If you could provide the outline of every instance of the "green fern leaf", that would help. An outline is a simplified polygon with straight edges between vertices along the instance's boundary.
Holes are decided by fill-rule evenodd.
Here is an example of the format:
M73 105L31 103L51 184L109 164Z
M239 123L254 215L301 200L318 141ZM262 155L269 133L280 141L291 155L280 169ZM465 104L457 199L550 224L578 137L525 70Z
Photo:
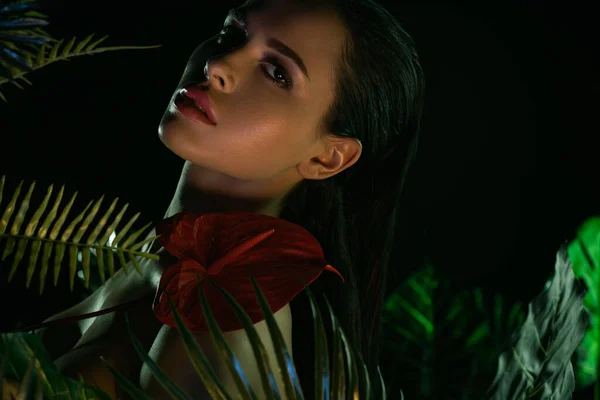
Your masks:
M82 212L73 220L71 222L64 231L59 243L57 243L57 250L55 258L55 268L61 265L64 255L65 250L69 247L69 280L70 290L73 291L74 279L76 272L76 252L77 248L71 245L64 244L68 242L73 232L75 227L83 218L92 204L91 200ZM59 274L55 269L55 275ZM76 240L72 241L76 243Z
M574 374L570 359L584 335L589 320L583 306L585 289L576 279L568 257L567 246L563 244L557 254L554 276L546 290L535 298L529 305L529 311L524 324L514 338L512 348L500 355L496 376L490 388L487 397L491 400L524 399L570 399L575 388Z
M49 24L43 15L32 10L33 5L25 4L30 2L14 2L0 7L0 84L10 82L20 89L24 88L16 81L29 71L33 70L32 57L32 48L35 53L38 47L51 40L48 34L39 27ZM0 100L7 102L6 96L0 91Z
M22 68L16 68L14 73L0 64L0 86L4 83L9 82L13 82L18 79L22 79L25 74L29 72L34 71L47 65L58 61L69 60L74 57L78 56L89 55L111 51L150 49L161 47L159 45L149 46L125 46L97 47L108 38L108 35L91 42L95 34L91 34L78 43L75 37L71 38L61 49L65 39L57 40L45 35L48 43L41 44L38 49L34 61L28 52L24 60L11 60L14 62L22 62ZM0 92L0 97L6 102L6 97ZM48 44L51 50L46 54ZM51 46L49 42L55 42ZM30 84L32 82L26 81Z
M259 305L266 322L273 342L276 358L280 366L286 394L287 398L291 400L303 398L303 396L290 353L285 344L283 336L269 307L267 300L258 286L253 276L251 276L252 285L258 300ZM288 366L286 369L284 366Z
M18 88L22 90L24 90L24 87L21 85L16 81L12 81L11 83Z
M333 337L333 344L332 377L331 381L332 393L332 398L347 398L346 380L344 379L346 372L344 362L344 356L342 348L342 341L340 335L339 326L333 314L332 309L328 301L327 302L327 306L332 317L332 326L334 334Z
M108 35L105 35L105 36L91 43L87 46L83 52L85 53L89 53L95 49L99 44L105 41L108 37Z
M0 240L5 239L2 261L14 253L8 280L12 280L26 254L30 254L26 271L26 287L29 288L41 250L42 256L40 275L40 295L43 291L51 254L54 251L54 283L56 287L65 253L68 249L69 280L71 291L74 287L74 281L77 270L77 257L80 252L83 260L81 266L84 276L85 287L89 288L90 272L90 257L92 249L101 256L108 255L111 277L114 273L114 264L111 258L116 252L122 267L126 266L125 255L132 260L137 271L141 274L141 269L135 257L139 256L157 260L157 255L139 251L142 246L157 237L150 237L138 243L138 238L147 231L150 223L129 235L122 244L118 244L121 239L125 237L140 214L136 214L117 235L112 244L107 244L107 240L119 224L128 205L124 207L114 220L109 220L116 206L118 199L114 200L109 208L95 224L104 196L97 201L89 203L81 213L64 226L77 194L75 193L59 215L59 208L64 192L64 186L60 191L51 209L47 211L53 191L53 186L49 187L44 198L33 214L26 219L31 203L31 198L35 185L35 181L30 187L24 198L18 201L23 183L21 181L0 218ZM0 206L2 201L5 177L0 178ZM98 263L100 279L104 283L104 264ZM101 232L103 237L98 242Z
M222 360L233 377L236 386L239 392L241 399L246 400L256 400L256 395L249 384L244 372L239 366L238 362L226 340L211 310L201 285L198 283L197 288L199 294L201 307L210 332L211 338ZM270 325L268 330L272 333ZM280 361L280 366L283 364ZM277 346L274 342L275 348Z
M48 189L46 195L43 200L41 204L35 212L25 230L24 236L31 237L35 232L42 214L46 209L52 193L53 186L51 185ZM27 238L23 238L19 240L19 245L17 253L14 259L12 269L15 270L22 259L24 255L26 246L28 242ZM28 289L31 279L33 275L35 265L30 263L27 270L26 285Z
M82 50L90 41L93 37L94 35L93 33L89 35L77 44L77 45L73 51L73 54L80 54Z
M584 306L590 317L590 323L581 344L574 355L573 361L578 387L584 388L594 384L596 393L600 397L600 379L599 375L600 365L600 244L600 218L595 217L586 220L578 230L576 239L571 242L568 248L569 256L572 262L574 274L584 282L588 291L584 300Z
M125 318L127 330L131 341L138 356L144 363L149 366L152 372L157 378L157 379L170 395L172 399L181 400L190 400L188 396L176 384L170 380L164 372L151 358L147 353L143 346L134 334L132 330L128 315L126 312Z
M10 42L3 41L0 36L0 62L4 65L10 68L14 68L17 70L24 70L29 71L30 67L26 63L24 58L26 51L21 48L15 44Z
M43 19L47 19L48 17L47 15L35 10L30 10L25 13L25 14L27 17ZM37 0L33 0L31 1L35 1Z
M50 51L48 58L46 62L48 63L53 62L57 60L58 51L60 47L64 41L64 39L61 39L57 42L56 42Z
M83 236L87 231L91 222L95 219L98 211L102 203L104 196L100 196L102 197L95 203L90 212L84 220L80 226L72 241L76 243L80 243ZM71 273L71 281L73 281L76 273L76 268L77 246L73 245L70 247ZM87 289L89 281L89 257L87 264L83 262L83 271L85 280L86 288ZM87 248L89 251L89 246Z
M140 214L138 213L133 216L133 217L125 226L122 230L115 238L112 243L113 247L114 246L118 245L121 240L129 231L134 222L136 221ZM117 255L126 273L129 273L127 269L126 262L123 254L119 252L118 255Z
M126 204L121 210L118 215L114 218L113 222L106 228L104 235L100 238L99 243L107 243L111 233L115 231L116 227L121 221L124 214L128 208L129 204ZM96 253L97 259L100 274L100 278L102 285L105 281L104 260L105 249L98 249ZM109 273L111 277L114 276L114 263L112 257L112 252L109 252L110 255L109 258L111 260L108 264Z
M131 234L124 242L121 246L125 248L130 248L138 238L152 225L149 223L144 226L137 231ZM131 262L133 263L136 270L140 275L142 274L139 263L137 261L133 253L129 252L128 256Z
M55 223L49 237L50 240L55 241L64 223L77 195L77 191L75 193ZM54 271L54 286L57 285L60 268L60 262L62 259L62 255L60 255L60 260L57 258L59 253L64 252L64 245L60 242L56 244ZM44 250L42 270L42 274L45 278L45 272L48 268L47 263L49 259L53 244L52 242L46 242L44 245ZM60 200L58 197L54 205L59 205ZM44 288L42 284L40 288Z
M31 68L33 67L33 63L32 54L29 52L27 52L25 56L25 61L27 65Z
M345 398L349 391L352 397L366 400L387 399L385 385L379 368L380 397L374 397L366 367L358 353L359 362L355 360L355 352L350 348L342 330L337 322L330 305L325 298L333 325L333 332L339 340L336 357L342 364L346 359L351 378L346 382L344 374L338 377L338 388L352 388L348 390L339 390L328 386L329 372L327 357L327 344L323 322L318 311L317 303L309 288L305 285L313 313L316 337L317 348L326 352L315 354L315 371L325 371L318 376L314 398L323 398L324 390L330 389L332 398ZM211 398L222 400L232 400L231 396L219 381L216 373L193 335L185 325L171 299L168 296L169 305L190 360ZM247 335L257 361L266 400L271 400L281 398L273 379L273 370L270 365L266 354L266 350L251 320L233 296L213 281L209 276L204 276L206 280L221 292L241 323ZM294 365L273 315L255 279L251 275L251 280L260 306L263 312L277 355L278 368L284 381L289 383L285 398L303 400L304 396L300 388ZM213 341L222 360L227 366L233 376L242 400L257 399L241 368L236 367L239 363L226 342L222 332L213 315L201 284L197 284L197 288L203 313ZM137 354L149 368L160 384L171 394L172 398L183 399L185 395L148 355L131 329L129 318L126 312L126 326ZM147 400L148 397L123 376L106 364L118 382L133 399ZM365 397L358 397L359 364L363 373ZM338 368L339 372L346 368Z
M36 374L37 380L34 376L35 371L40 369L39 363L36 359L32 357L29 362L29 364L25 374L21 382L17 396L18 398L25 399L32 394L33 391L35 391L35 398L40 399L42 395L42 390L43 390L41 385L42 381L41 374ZM32 389L32 382L35 378L35 382Z
M176 322L178 332L181 336L189 358L203 384L205 389L212 399L225 400L231 399L225 388L219 380L216 372L203 352L195 338L185 325L172 302L170 296L168 297L169 306ZM253 329L251 321L244 320L244 328L249 335L253 333L256 336L258 336L255 329ZM270 369L269 366L258 361L257 365L262 369L266 367ZM262 342L258 341L262 347L261 351L265 351ZM270 396L265 400L270 400L274 397ZM266 389L265 382L263 379L263 385ZM265 388L265 394L269 393ZM248 329L248 321L250 325Z
M35 61L35 65L32 65L32 67L39 66L43 65L44 63L46 51L46 44L42 44L44 45L41 45L37 53L36 59Z
M30 398L56 400L65 399L80 399L85 398L103 400L110 400L109 396L103 392L76 380L62 376L48 354L37 335L30 333L5 333L0 335L0 393L2 393L1 385L4 377L20 383L20 399Z
M100 358L109 370L115 377L116 382L125 389L125 390L130 396L132 400L152 400L152 398L145 394L142 390L138 388L130 381L111 366L106 361L101 355Z
M21 226L23 222L25 214L29 207L31 195L35 185L35 181L30 187L28 192L25 197L25 198L21 203L18 211L14 219L9 232L11 235L16 236L19 232ZM8 255L10 255L14 249L16 243L15 239L9 237L6 246L5 250L3 254L2 261L4 261ZM11 280L14 273L12 270L9 276L9 281ZM16 192L20 192L20 185ZM15 206L11 207L11 214ZM12 198L16 201L16 196Z
M313 329L315 349L315 366L314 370L315 376L314 380L315 384L314 390L315 398L327 398L329 389L328 384L330 377L329 359L328 350L327 337L325 332L323 320L316 300L310 289L304 285L311 307L311 311L313 319ZM368 375L366 375L366 395L370 396L370 391Z
M212 280L207 278L210 283L221 292L228 303L232 308L238 319L241 323L247 334L258 364L263 388L268 400L279 398L280 394L274 380L272 367L267 356L266 350L255 329L251 320L233 296L222 288L215 284ZM295 379L297 377L292 377L283 370L288 368L282 368L281 359L289 361L286 357L288 351L284 342L274 335L272 329L276 329L280 333L279 329L277 325L271 325L267 323L268 328L275 343L275 348L279 350L280 356L277 358L282 375L284 381ZM263 294L255 283L254 277L251 277L256 296L259 297ZM264 317L272 315L270 309L262 308ZM285 385L290 388L295 385L293 381ZM199 293L201 290L201 286L199 283L197 286ZM203 293L201 293L201 300L203 297ZM264 308L264 303L260 303ZM295 370L291 373L295 374Z
M33 84L30 82L32 81L29 81L25 76L21 76L16 79L19 79L23 81L29 85Z
M67 56L71 50L76 40L76 37L72 37L63 48L61 52L60 57L63 58Z
M390 387L390 394L398 398L402 396L400 386L404 389L409 397L423 400L445 398L479 398L489 388L481 384L493 378L498 354L506 343L504 338L518 327L523 317L518 303L509 308L499 296L491 303L478 288L470 292L464 290L447 278L442 279L428 260L424 267L411 276L386 299L383 321L383 336L382 363L390 365L403 373L399 375L391 373L386 377ZM510 320L507 314L514 315Z

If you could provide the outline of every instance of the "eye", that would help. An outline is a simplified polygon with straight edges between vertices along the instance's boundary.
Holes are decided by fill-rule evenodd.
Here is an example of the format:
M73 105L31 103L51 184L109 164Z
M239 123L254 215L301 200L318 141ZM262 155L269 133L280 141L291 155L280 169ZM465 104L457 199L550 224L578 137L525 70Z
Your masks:
M264 75L272 83L285 90L290 90L293 86L293 81L290 75L284 67L283 68L275 56L269 56L261 66ZM231 42L228 45L235 43L239 45L248 38L248 32L241 26L237 25L234 20L234 23L229 23L223 26L219 32L217 41L220 45L225 41Z
M272 57L268 57L265 61L267 62L261 64L261 68L266 78L279 87L285 90L290 90L293 86L293 81L289 74L279 63L276 58Z

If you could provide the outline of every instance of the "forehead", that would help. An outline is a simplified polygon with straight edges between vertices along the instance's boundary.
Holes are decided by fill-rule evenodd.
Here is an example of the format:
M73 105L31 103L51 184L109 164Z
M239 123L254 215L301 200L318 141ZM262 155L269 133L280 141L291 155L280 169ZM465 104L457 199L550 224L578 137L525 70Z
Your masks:
M341 25L336 17L336 13L326 6L318 1L310 0L251 0L238 8L246 14L251 15L255 18L260 18L268 20L273 23L279 22L281 24L290 23L296 25L300 25L304 24L322 30L328 28L333 33L341 29Z
M307 10L314 10L330 8L333 3L329 0L248 0L240 7L252 11L257 11L269 8L285 8L289 10L293 9L298 10L302 9Z
M258 1L241 8L247 15L248 28L253 36L263 34L267 37L274 36L298 53L304 60L309 70L312 66L322 68L324 64L332 64L336 62L341 51L344 40L345 30L340 20L333 11L309 6L305 3L297 0L272 0L270 1Z

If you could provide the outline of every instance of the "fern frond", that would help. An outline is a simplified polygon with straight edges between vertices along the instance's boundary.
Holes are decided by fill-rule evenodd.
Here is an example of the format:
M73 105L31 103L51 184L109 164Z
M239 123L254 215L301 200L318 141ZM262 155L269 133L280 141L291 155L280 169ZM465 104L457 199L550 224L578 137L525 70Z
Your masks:
M58 61L62 61L69 60L74 57L101 53L109 51L149 49L161 47L160 45L142 46L121 46L97 47L109 37L107 35L93 41L95 34L91 34L77 43L76 36L67 41L63 39L59 40L54 40L54 43L42 43L36 53L25 52L23 58L13 59L15 62L19 62L19 66L15 65L12 71L8 70L4 73L0 72L0 86L5 83L10 82L14 84L16 80L23 79L24 75ZM7 100L0 91L0 98L5 101ZM27 83L31 84L28 80Z
M139 213L132 217L118 233L112 243L107 243L110 236L114 232L128 207L127 203L114 218L110 218L117 206L118 198L114 200L97 222L93 223L97 216L104 197L92 202L63 229L68 216L77 194L76 192L59 214L59 208L64 192L64 185L55 199L51 209L47 211L53 191L53 184L48 188L44 199L32 215L26 218L30 205L35 182L31 184L24 198L19 201L19 197L23 184L23 180L18 186L4 210L0 219L0 240L6 239L1 259L3 261L14 252L14 256L8 280L11 281L26 253L29 254L26 276L26 285L28 289L36 268L38 259L43 246L40 274L40 294L43 293L51 253L54 252L54 283L56 287L66 249L68 252L70 289L73 290L77 266L77 253L81 250L83 262L82 266L86 289L89 285L90 275L90 254L93 249L98 257L98 264L101 283L105 283L104 265L103 260L105 256L110 260L108 264L111 277L115 274L113 256L117 255L121 265L127 273L125 256L132 261L137 256L157 260L159 256L138 250L144 245L157 237L150 237L140 242L135 241L146 231L150 224L128 235L133 224L139 217ZM5 179L4 175L0 180L0 204L1 206ZM136 260L136 269L141 275L141 270Z
M329 301L324 297L332 324L333 338L333 369L330 374L325 328L316 300L309 287L304 284L313 314L316 347L314 371L316 371L314 392L308 392L311 388L305 388L309 395L305 396L300 384L295 365L265 296L254 278L251 274L251 282L266 323L276 355L276 366L272 369L264 344L248 314L229 292L220 286L208 276L203 277L220 292L237 317L246 333L258 366L264 395L261 399L270 400L283 398L274 378L278 373L284 382L285 399L298 400L323 398L342 399L348 398L369 400L376 399L387 400L386 388L381 372L378 366L379 388L371 386L368 372L359 352L351 347L340 324L338 323ZM203 314L206 319L213 345L233 380L230 386L236 388L239 393L237 399L251 400L257 398L254 388L250 384L240 363L227 341L214 315L198 276L197 289ZM227 400L233 398L225 384L219 378L218 374L189 328L184 322L172 300L167 293L169 307L174 317L176 327L190 360L207 392L212 399ZM149 354L133 332L129 316L126 311L125 322L127 331L138 357L147 365L157 381L173 399L188 399L187 395L167 375ZM103 361L118 382L132 399L149 400L148 396L133 383L113 368L102 357ZM360 396L360 378L365 382L363 387L364 397Z
M21 88L15 76L32 70L30 60L32 56L38 49L40 45L54 40L41 28L49 24L44 15L33 10L38 7L36 2L20 0L4 5L0 2L0 78L10 82ZM0 92L0 98L6 102L5 96Z
M87 399L110 400L109 396L100 390L86 384L82 379L79 381L62 375L56 366L42 343L41 339L36 333L4 333L0 334L0 393L2 393L2 380L17 384L19 394L15 392L15 399L45 399L49 400L70 399Z
M407 397L425 400L444 398L481 398L487 389L486 382L494 376L498 353L504 349L507 337L519 327L524 319L522 308L517 302L510 307L507 300L498 295L491 296L478 288L468 291L451 279L442 275L432 264L427 256L424 265L394 290L386 300L383 318L383 346L382 357L384 363L402 371L402 376L398 377L391 368L386 376L393 398L401 398L400 386L406 391Z

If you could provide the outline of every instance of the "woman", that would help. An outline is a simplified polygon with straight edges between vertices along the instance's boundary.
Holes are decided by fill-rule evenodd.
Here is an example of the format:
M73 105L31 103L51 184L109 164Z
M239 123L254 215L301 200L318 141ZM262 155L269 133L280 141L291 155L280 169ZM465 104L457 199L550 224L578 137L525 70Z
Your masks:
M370 0L250 0L227 16L222 33L199 46L191 57L161 121L158 134L166 147L185 160L179 183L165 217L170 218L179 213L250 212L279 218L304 227L322 245L326 261L344 277L343 284L335 274L324 273L310 287L320 300L325 293L352 346L360 352L371 374L376 373L382 308L398 204L406 172L415 152L423 102L424 78L412 40L389 13ZM50 319L105 309L139 298L143 299L127 309L135 333L169 377L196 399L205 396L175 329L158 322L150 307L165 269L175 261L156 243L151 250L161 253L161 262L144 264L144 275L118 273L84 302ZM82 375L87 382L99 386L115 398L121 396L109 372L99 360L100 355L151 394L152 398L168 398L134 354L124 329L122 311L79 322L79 329L70 336L53 326L44 333L47 346L56 357L77 342L76 347L55 361L67 376ZM294 359L305 395L310 398L313 385L312 319L304 291L275 313ZM243 360L248 353L243 330L225 334ZM210 338L197 334L197 340L210 354ZM267 345L269 341L263 321L255 324ZM260 399L263 390L258 383L254 387ZM56 336L70 339L52 342ZM229 382L224 371L221 379Z

